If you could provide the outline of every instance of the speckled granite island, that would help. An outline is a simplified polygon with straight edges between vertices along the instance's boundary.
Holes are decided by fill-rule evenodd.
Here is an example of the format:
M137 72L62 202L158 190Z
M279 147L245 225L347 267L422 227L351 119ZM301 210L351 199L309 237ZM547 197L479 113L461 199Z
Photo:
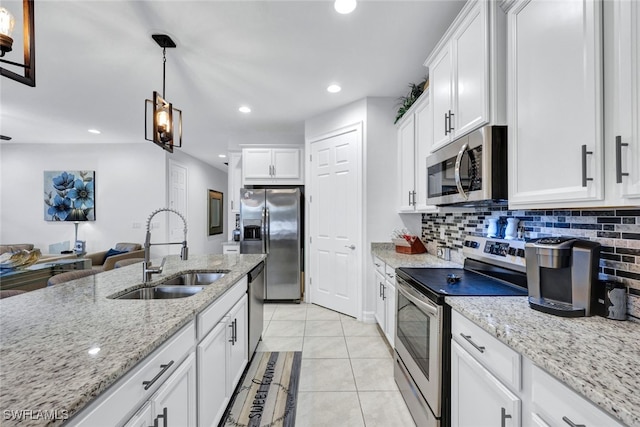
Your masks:
M153 275L152 285L183 272L201 270L230 270L225 276L195 295L185 298L165 300L121 300L107 298L139 286L142 281L141 263L112 270L62 285L47 288L0 300L0 407L2 414L1 426L12 425L7 411L62 411L69 416L74 415L187 323L263 260L265 255L192 255L188 261L182 261L176 256L168 256L162 275ZM47 420L25 420L18 425L46 425ZM90 354L88 350L100 348L96 354ZM49 424L61 424L61 419Z
M640 426L640 324L629 321L615 321L596 316L570 319L550 315L530 309L526 297L447 297L446 302L455 310L546 371L579 394L594 403L614 418L629 426L635 427Z

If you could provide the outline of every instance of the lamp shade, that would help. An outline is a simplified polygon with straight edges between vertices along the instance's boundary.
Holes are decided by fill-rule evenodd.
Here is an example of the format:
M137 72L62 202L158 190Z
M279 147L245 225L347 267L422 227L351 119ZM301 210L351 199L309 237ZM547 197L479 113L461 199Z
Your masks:
M12 46L13 40L11 36L12 35L15 23L15 18L6 8L0 7L0 56L4 56L5 52L9 52L12 50Z

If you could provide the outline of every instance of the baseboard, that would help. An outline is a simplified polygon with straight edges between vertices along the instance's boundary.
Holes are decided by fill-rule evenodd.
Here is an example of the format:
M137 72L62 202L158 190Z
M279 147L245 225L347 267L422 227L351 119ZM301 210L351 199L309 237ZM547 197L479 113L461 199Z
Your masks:
M364 311L362 314L362 322L367 323L376 323L375 314L375 312L373 311Z

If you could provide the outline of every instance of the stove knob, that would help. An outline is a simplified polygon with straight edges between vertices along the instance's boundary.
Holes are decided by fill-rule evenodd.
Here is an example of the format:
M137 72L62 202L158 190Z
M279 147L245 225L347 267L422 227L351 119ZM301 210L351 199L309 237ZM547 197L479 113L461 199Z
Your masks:
M517 249L517 251L516 256L521 257L525 257L525 250L523 249Z
M512 247L509 247L508 250L508 254L512 256L515 256L517 251L516 248Z

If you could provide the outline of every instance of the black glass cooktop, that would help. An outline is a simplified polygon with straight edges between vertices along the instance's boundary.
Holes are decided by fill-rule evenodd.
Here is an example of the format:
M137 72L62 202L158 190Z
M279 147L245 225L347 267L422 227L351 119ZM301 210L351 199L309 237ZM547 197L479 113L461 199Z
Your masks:
M527 288L465 269L457 268L413 268L403 267L396 270L397 275L437 303L443 303L446 296L524 296L528 295Z

